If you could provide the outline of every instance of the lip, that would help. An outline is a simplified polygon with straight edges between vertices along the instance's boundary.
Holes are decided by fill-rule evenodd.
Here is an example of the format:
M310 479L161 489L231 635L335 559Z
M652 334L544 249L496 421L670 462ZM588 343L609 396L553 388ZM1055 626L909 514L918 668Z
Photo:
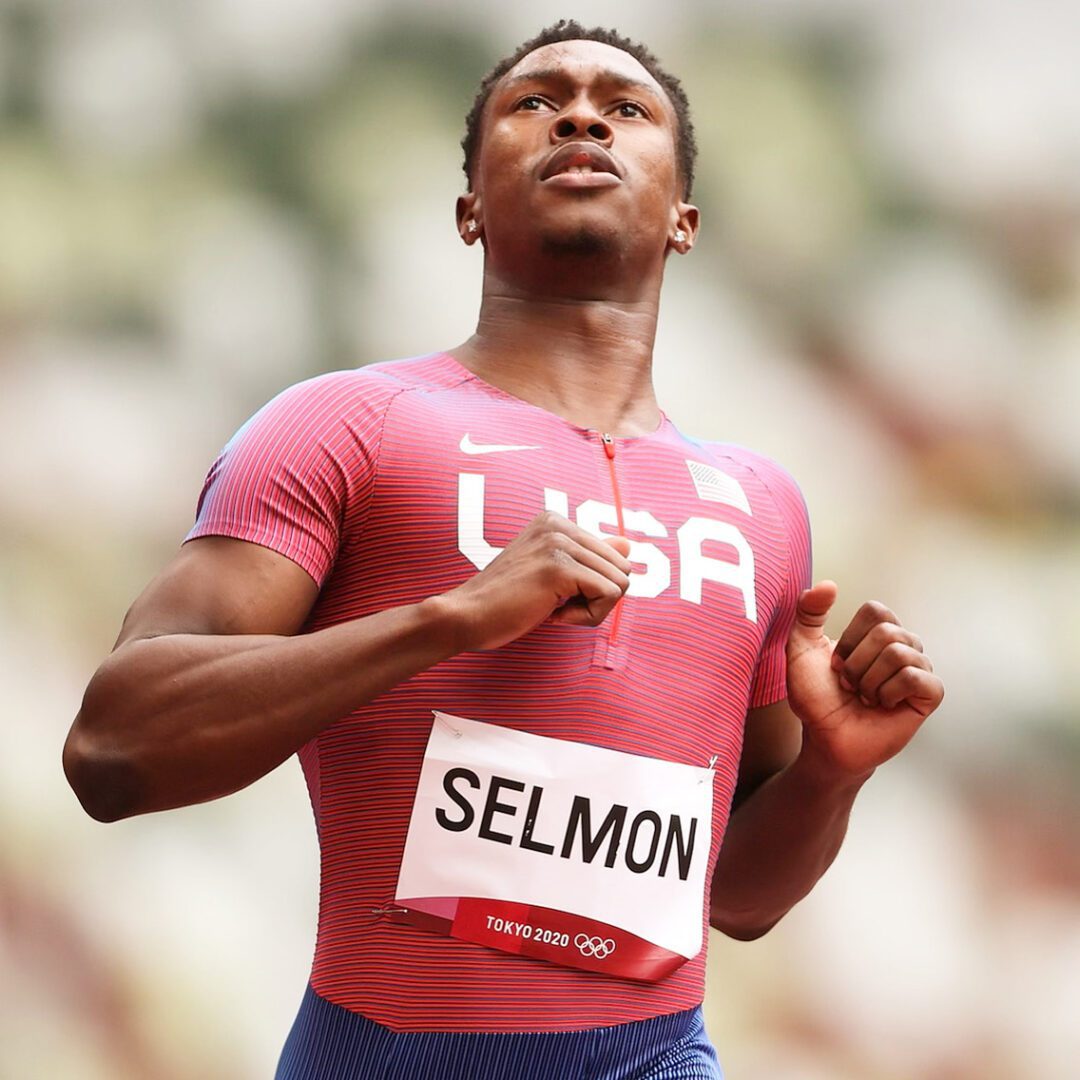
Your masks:
M542 169L539 177L542 182L562 187L608 187L622 182L621 171L615 160L603 147L595 143L576 141L559 147L549 156ZM576 165L588 165L594 170L590 173L576 173L566 171Z
M605 172L597 172L588 174L561 172L541 182L546 186L564 188L605 188L619 185L623 182L613 174Z

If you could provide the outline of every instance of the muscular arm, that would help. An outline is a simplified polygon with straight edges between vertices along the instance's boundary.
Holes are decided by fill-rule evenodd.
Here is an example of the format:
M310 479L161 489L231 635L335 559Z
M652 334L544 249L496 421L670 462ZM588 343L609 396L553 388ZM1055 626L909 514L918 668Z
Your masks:
M839 776L816 757L811 746L802 747L802 725L785 701L748 713L740 771L731 816L713 877L710 911L711 926L738 940L752 940L765 934L793 905L806 896L836 857L844 837L853 800L866 777Z
M395 608L311 634L296 636L318 593L314 581L292 561L258 545L219 537L191 541L131 607L114 650L92 678L64 749L65 773L88 813L102 821L204 801L240 789L276 767L328 724L404 679L452 654L455 647L437 608L423 604Z
M621 550L594 538L556 514L544 514L531 522L483 572L446 594L382 611L309 634L298 634L318 594L314 581L296 564L264 547L215 536L191 541L131 607L113 652L92 678L63 750L66 776L89 815L103 821L209 800L238 790L272 770L328 725L412 676L461 651L496 648L546 619L593 626L603 620L627 587L630 565Z

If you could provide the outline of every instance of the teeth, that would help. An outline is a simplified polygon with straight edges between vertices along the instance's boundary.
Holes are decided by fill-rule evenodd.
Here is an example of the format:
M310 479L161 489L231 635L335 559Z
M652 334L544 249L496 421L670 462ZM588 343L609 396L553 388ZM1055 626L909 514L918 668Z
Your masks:
M594 171L591 165L577 165L568 167L567 172L573 174L590 174Z

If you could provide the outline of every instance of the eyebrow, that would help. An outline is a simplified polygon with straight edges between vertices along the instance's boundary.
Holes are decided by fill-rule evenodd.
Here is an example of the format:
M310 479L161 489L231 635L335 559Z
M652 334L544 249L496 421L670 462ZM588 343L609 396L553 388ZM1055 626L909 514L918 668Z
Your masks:
M505 82L504 89L511 89L521 84L531 82L552 82L566 84L570 82L570 77L563 68L546 68L523 73L513 77ZM653 84L630 77L614 69L600 69L596 81L623 89L639 90L647 92L655 97L658 90Z

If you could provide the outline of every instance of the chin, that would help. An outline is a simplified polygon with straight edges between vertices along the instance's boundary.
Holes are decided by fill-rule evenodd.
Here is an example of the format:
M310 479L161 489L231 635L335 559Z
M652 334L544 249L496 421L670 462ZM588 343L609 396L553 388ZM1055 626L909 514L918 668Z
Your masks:
M619 236L617 232L597 226L583 223L573 228L547 232L541 236L541 248L548 255L563 255L571 257L591 257L617 254L620 249Z

